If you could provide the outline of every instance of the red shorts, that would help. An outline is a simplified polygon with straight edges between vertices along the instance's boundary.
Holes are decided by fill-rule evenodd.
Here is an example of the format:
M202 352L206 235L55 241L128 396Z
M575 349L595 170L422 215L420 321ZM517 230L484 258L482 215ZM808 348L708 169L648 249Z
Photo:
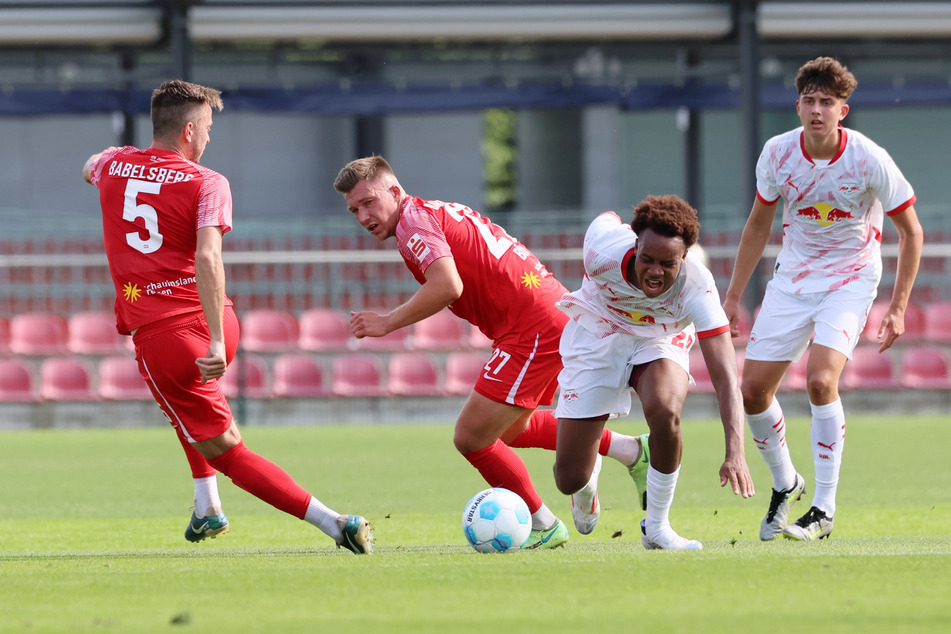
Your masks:
M173 426L179 428L190 442L204 441L226 433L232 422L232 413L222 391L219 380L210 380L202 385L196 359L207 354L210 337L203 313L197 312L172 317L149 324L138 329L133 337L139 370L152 392L155 399ZM239 323L231 306L224 309L224 330L227 360L229 365L235 354L239 336Z
M524 334L495 341L492 353L473 389L490 400L530 409L552 404L558 385L558 376L563 366L559 352L560 328L555 328L526 339Z

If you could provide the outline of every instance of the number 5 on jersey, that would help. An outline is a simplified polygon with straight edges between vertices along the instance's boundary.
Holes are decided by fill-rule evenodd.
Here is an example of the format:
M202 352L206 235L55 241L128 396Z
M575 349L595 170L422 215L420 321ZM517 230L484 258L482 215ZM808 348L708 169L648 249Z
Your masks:
M128 179L125 191L123 210L123 219L134 224L137 218L142 218L144 222L147 238L143 240L139 231L126 233L126 241L129 246L144 254L150 254L156 252L163 244L163 235L159 232L157 211L150 205L138 202L137 198L140 193L159 194L162 183L133 179Z

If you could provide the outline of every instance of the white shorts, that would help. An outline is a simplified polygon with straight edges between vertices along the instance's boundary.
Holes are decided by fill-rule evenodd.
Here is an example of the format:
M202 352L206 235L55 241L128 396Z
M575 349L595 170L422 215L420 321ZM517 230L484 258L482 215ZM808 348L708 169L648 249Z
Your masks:
M763 302L752 328L750 338L745 351L745 358L749 360L772 361L797 361L807 348L811 337L815 333L814 343L839 351L850 359L864 327L870 307L877 293L876 289L861 284L849 285L837 290L820 293L792 294L776 289L771 281L767 286Z
M560 351L564 367L559 375L560 394L555 413L556 418L585 419L606 415L610 417L625 416L630 413L632 401L629 382L633 367L663 358L672 360L682 367L689 377L689 351L696 339L693 324L682 332L659 338L646 338L620 333L603 336L591 332L571 320L565 327L561 338Z

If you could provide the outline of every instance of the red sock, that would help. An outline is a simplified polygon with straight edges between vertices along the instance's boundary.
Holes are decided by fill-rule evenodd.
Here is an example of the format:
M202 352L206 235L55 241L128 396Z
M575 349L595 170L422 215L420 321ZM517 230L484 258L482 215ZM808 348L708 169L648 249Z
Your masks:
M215 476L217 472L199 452L195 450L191 443L186 439L179 426L175 425L174 427L176 431L181 445L182 445L194 479L205 478Z
M518 448L540 448L550 450L556 450L557 432L557 421L552 410L536 410L530 418L528 426L525 431L514 439L509 445ZM602 456L606 456L610 445L612 432L604 427L599 448L599 452Z
M607 456L611 441L612 433L610 429L604 427L602 434L601 441L599 447L599 454L603 456Z
M493 487L503 487L511 490L519 495L526 503L531 513L535 512L541 507L542 502L533 485L526 466L519 456L510 448L499 440L482 449L463 455L480 473L488 484Z
M237 486L276 508L301 519L305 517L311 498L310 493L303 489L282 468L247 448L243 441L218 457L208 461L213 467L230 478Z
M531 416L527 428L510 443L510 447L525 448L540 448L550 450L556 450L557 430L557 420L554 416L553 410L535 410Z

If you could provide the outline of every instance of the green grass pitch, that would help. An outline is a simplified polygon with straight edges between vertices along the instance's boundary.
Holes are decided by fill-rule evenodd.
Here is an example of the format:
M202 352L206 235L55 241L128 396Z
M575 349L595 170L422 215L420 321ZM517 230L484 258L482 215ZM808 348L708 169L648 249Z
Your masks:
M460 529L461 508L484 483L452 446L452 425L273 427L244 427L247 445L282 465L304 486L335 510L366 515L376 527L377 552L369 557L355 557L307 524L282 514L218 478L232 532L194 546L182 538L193 493L187 465L170 428L0 433L0 632L142 632L205 631L219 634L309 632L532 632L947 632L951 626L951 417L850 417L834 535L817 543L759 542L758 527L769 501L770 478L747 433L747 454L758 494L745 502L719 486L717 473L723 452L722 427L715 421L686 421L684 461L671 523L681 534L704 541L703 552L644 551L639 542L640 511L626 469L607 460L601 476L602 517L591 536L572 533L566 549L482 556L466 546ZM552 452L520 450L547 505L571 527L569 500L556 491L551 474ZM808 508L813 478L807 419L794 419L787 424L790 447L810 491L794 509L796 517ZM612 425L624 433L644 433L644 424L631 420Z

